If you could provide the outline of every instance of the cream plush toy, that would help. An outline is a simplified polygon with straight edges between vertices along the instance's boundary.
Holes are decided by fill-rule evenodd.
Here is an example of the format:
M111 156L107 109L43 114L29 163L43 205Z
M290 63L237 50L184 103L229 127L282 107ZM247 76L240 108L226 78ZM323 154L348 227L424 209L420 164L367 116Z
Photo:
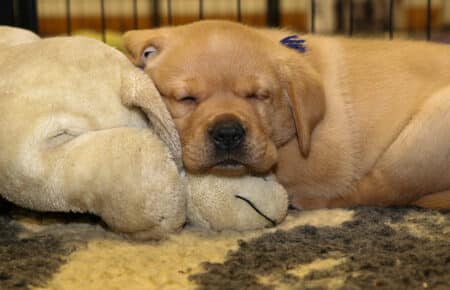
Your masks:
M250 177L232 178L208 176L186 176L182 170L179 139L169 114L151 80L118 51L98 41L81 37L61 37L42 39L28 31L9 27L0 27L0 194L8 200L21 206L39 211L87 212L99 215L112 229L141 239L159 238L182 227L186 222L216 230L232 229L245 230L274 225L282 221L287 212L287 193L273 178ZM135 107L137 99L146 99L145 104L139 103L145 115Z

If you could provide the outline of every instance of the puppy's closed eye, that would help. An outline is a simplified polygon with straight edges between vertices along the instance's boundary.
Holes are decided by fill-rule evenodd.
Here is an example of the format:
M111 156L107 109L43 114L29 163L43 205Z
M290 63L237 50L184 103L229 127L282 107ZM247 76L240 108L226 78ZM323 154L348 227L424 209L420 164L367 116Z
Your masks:
M186 105L194 105L198 104L198 98L197 98L193 96L187 96L183 97L177 100L177 101Z
M176 97L168 98L168 101L173 105L168 107L171 109L171 113L173 118L180 118L184 117L188 114L192 113L195 109L199 102L199 98L189 95L181 97Z
M256 93L250 93L245 96L246 98L246 99L259 101L262 100L266 100L270 98L270 94L264 93L258 93L254 92Z
M141 56L141 62L142 66L145 66L146 61L152 57L153 57L157 54L158 50L155 46L149 46L144 49Z

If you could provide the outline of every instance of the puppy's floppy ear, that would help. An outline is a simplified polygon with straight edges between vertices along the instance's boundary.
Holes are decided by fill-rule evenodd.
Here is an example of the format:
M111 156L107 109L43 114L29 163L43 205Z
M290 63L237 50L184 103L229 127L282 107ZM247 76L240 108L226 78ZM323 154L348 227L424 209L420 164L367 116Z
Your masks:
M168 30L168 28L157 28L159 29L134 30L126 32L123 36L123 41L125 49L126 54L133 64L140 67L144 67L147 60L156 55L164 48L165 42Z
M281 80L283 84L283 88L289 99L290 106L293 116L296 129L300 152L305 158L309 155L311 144L311 136L315 128L323 118L325 113L325 95L322 83L319 74L308 64L306 59L301 56L295 56L279 60L279 71Z

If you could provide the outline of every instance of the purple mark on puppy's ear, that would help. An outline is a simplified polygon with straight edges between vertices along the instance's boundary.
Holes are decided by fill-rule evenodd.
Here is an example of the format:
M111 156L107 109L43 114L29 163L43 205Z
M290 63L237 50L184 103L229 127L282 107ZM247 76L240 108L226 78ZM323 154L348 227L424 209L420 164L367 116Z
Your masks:
M280 40L280 43L284 45L289 48L294 49L300 52L300 53L304 53L306 52L306 48L305 43L307 41L298 37L300 36L296 35L290 35Z

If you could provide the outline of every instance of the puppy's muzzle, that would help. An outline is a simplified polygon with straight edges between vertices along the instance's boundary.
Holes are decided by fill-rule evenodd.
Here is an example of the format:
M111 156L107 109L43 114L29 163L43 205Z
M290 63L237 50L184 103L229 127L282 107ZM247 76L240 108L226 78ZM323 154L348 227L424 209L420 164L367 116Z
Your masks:
M209 134L210 138L216 149L216 150L221 151L229 152L240 148L244 141L245 140L246 132L244 128L240 122L235 120L228 120L226 121L221 121L214 124L209 130Z

